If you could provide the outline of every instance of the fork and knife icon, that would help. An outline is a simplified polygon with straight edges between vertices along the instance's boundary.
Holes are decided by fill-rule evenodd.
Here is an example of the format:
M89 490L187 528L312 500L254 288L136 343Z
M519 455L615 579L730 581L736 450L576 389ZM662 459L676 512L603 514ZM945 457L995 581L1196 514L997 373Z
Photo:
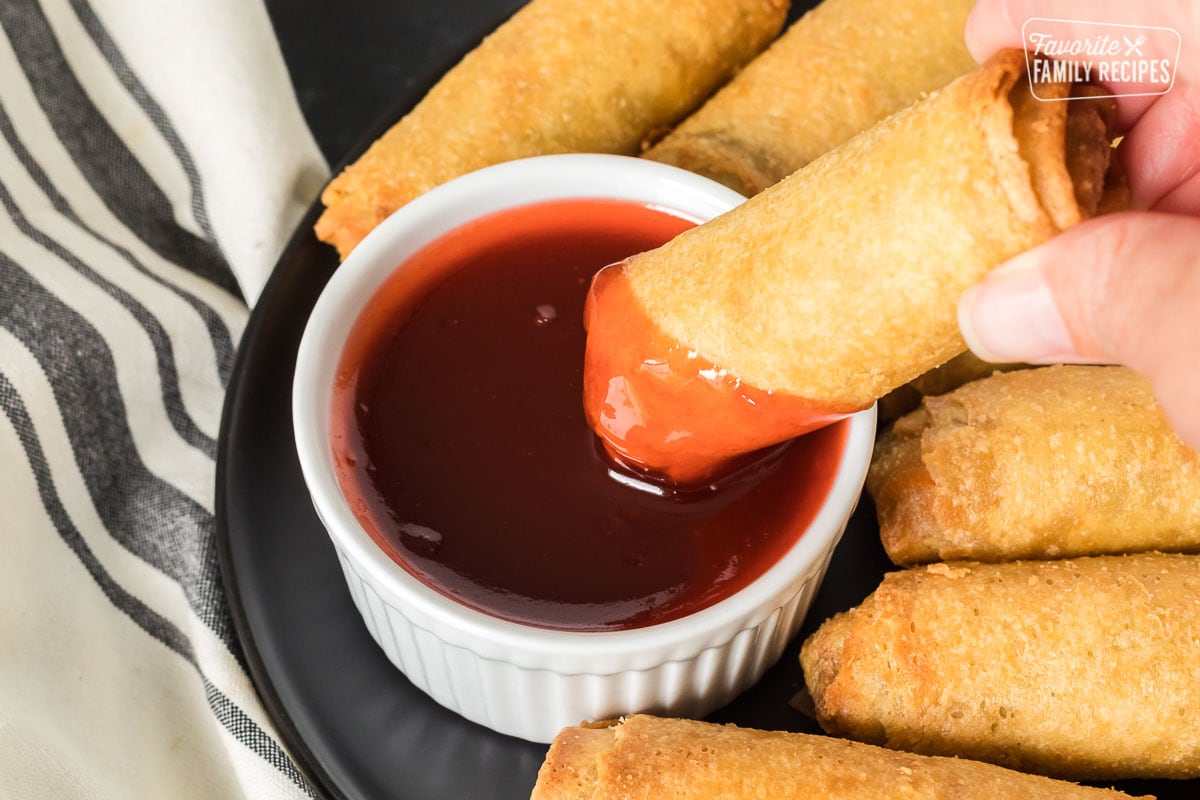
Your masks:
M1146 37L1144 34L1139 36L1135 41L1124 35L1122 37L1126 46L1125 57L1135 53L1140 57L1144 55L1140 48L1146 41Z

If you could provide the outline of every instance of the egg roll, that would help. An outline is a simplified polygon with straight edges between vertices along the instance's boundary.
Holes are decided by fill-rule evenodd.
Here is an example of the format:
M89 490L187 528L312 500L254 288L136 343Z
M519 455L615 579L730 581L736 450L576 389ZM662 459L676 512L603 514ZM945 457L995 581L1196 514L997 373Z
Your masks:
M687 720L640 715L563 729L553 741L538 775L530 800L663 800L739 800L743 798L827 798L831 800L877 800L882 797L959 800L1019 797L1031 800L1113 800L1130 796L1120 792L1086 787L965 760L914 755L822 736L759 730Z
M984 361L968 350L890 392L878 400L878 418L880 426L892 422L917 409L923 398L947 393L967 383L987 377L998 371L1008 371L1029 367L1024 364L998 364Z
M1181 441L1154 400L1149 381L1125 367L1067 365L993 375L941 396L925 398L922 408L898 420L878 441L866 483L875 502L882 542L890 558L899 565L954 559L993 561L1123 553L1156 550L1200 552L1200 454Z
M705 175L751 197L892 113L976 67L962 35L973 0L825 0L800 19L692 115L646 153L647 157Z
M1109 181L1115 106L1110 98L1082 98L1068 102L1040 102L1031 96L1024 53L1010 50L864 132L736 208L654 249L597 273L588 296L584 404L590 423L615 459L678 483L702 482L719 473L738 455L779 442L871 406L875 400L966 349L956 322L958 296L993 267L1095 213L1115 182ZM1071 84L1038 88L1070 97Z
M326 209L316 224L317 238L335 246L342 258L385 217L420 194L455 177L489 165L535 155L571 152L598 152L634 155L689 113L775 37L785 21L788 0L532 0L451 69L411 111L329 184L321 196Z
M1079 780L1200 777L1200 613L1200 556L1149 553L1046 561L939 563L887 574L879 588L858 607L830 619L803 643L800 659L819 722L830 733L903 750L982 760L1021 770Z

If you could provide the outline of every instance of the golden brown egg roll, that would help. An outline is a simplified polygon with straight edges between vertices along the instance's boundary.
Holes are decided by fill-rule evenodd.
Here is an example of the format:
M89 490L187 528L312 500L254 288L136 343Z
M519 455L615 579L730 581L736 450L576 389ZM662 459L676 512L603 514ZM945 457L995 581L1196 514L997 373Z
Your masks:
M706 103L646 154L649 158L679 166L717 180L747 196L755 195L871 125L976 67L965 45L963 31L973 0L825 0L801 18Z
M861 134L733 210L654 249L598 273L589 296L584 405L591 423L616 458L682 482L706 479L735 455L795 436L840 416L869 407L876 399L966 349L955 320L958 297L990 269L1097 211L1111 159L1112 100L1036 101L1030 96L1024 53L1010 50ZM1102 124L1067 124L1074 115ZM1065 99L1072 86L1055 87Z
M998 371L1008 371L1029 367L1023 364L996 364L982 360L968 350L897 388L878 400L878 421L881 426L914 411L925 397L945 394L967 383L987 377Z
M1070 779L1200 778L1200 608L1200 556L1153 553L1047 561L939 563L886 575L880 587L857 608L831 618L802 645L801 663L820 723L830 733L915 752L975 759Z
M878 440L866 484L875 501L883 544L893 562L901 565L952 559L993 561L1162 550L1200 552L1200 455L1180 440L1155 402L1149 382L1129 369L1113 366L1059 366L994 375L968 384L944 396L926 398L921 409L900 419Z
M315 226L318 238L335 246L343 258L364 236L393 211L424 192L455 177L486 166L523 157L564 152L598 152L634 155L687 114L777 36L786 16L788 0L533 0L482 42L438 82L416 107L328 185L321 198L327 209Z
M888 797L960 800L1018 797L1030 800L1113 800L1130 797L1120 792L1085 787L966 760L914 755L822 736L751 729L693 721L641 715L563 729L553 741L541 768L530 800L738 800L753 798L826 798L830 800L877 800Z

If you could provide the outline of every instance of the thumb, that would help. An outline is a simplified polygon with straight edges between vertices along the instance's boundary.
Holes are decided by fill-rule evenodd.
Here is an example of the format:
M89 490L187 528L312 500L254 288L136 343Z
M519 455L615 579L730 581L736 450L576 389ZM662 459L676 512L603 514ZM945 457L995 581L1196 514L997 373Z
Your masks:
M1125 364L1151 379L1158 400L1177 431L1196 448L1200 443L1200 219L1156 213L1128 213L1103 216L1077 226L1002 265L960 298L959 323L965 340L975 355L992 362Z

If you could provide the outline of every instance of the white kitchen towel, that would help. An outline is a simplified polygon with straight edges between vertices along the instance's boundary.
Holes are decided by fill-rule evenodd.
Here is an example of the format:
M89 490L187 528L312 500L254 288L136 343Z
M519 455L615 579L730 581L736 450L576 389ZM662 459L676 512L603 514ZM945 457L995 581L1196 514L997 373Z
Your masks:
M237 343L248 313L283 245L328 173L302 118L265 10L258 0L0 0L0 798L302 798L313 793L276 736L248 678L221 587L214 535L214 474L220 413Z

